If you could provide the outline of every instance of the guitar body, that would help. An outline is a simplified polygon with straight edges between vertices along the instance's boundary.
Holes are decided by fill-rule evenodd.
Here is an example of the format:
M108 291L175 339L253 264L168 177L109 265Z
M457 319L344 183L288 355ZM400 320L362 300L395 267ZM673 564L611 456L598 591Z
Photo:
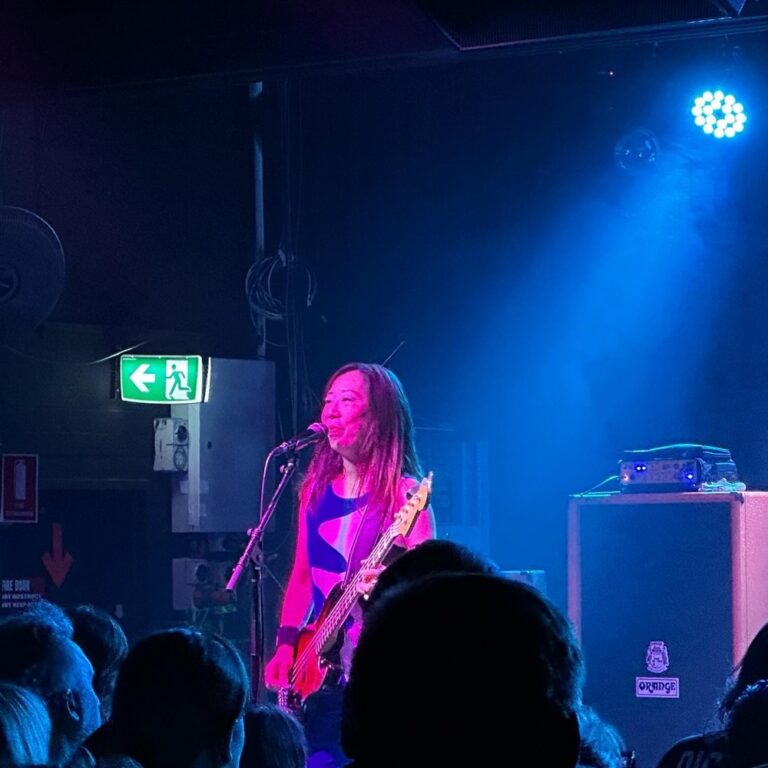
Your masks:
M322 653L318 654L312 650L318 628L324 624L328 615L335 605L342 590L340 584L332 588L316 620L302 629L299 634L295 651L296 659L305 654L308 661L293 671L291 685L279 691L279 703L281 707L295 713L300 711L304 700L310 695L318 691L326 681L335 683L342 671L339 655L343 641L343 631L339 631L333 639L322 649Z
M295 713L299 712L306 697L319 690L332 674L337 680L341 673L340 652L343 642L343 626L360 597L358 590L363 571L381 566L398 536L408 536L419 512L426 507L431 489L432 475L431 471L420 483L418 487L394 516L392 524L386 529L367 558L362 561L357 573L347 580L345 584L337 584L329 593L319 615L315 621L300 631L294 658L294 665L289 676L289 684L278 692L278 703L281 708Z

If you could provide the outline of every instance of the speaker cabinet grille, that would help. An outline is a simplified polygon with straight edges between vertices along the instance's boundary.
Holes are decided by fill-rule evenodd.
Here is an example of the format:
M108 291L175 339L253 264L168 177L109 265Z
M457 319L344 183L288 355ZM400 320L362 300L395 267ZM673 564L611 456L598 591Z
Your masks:
M569 510L569 613L581 637L587 664L586 701L619 729L630 747L637 750L640 767L652 768L667 748L680 738L708 727L727 677L757 631L768 618L768 493L712 494L685 493L633 496L583 497L572 499Z

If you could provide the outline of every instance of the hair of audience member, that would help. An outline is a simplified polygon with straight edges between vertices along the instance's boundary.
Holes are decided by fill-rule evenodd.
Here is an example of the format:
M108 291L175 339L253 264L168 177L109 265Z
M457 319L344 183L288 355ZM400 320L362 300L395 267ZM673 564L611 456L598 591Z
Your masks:
M380 574L374 587L364 605L366 612L376 603L384 593L396 586L412 582L420 578L435 574L452 572L461 573L493 574L500 572L495 563L463 545L447 540L432 539L423 542L402 554Z
M105 757L99 758L95 760L95 768L144 768L134 759L125 755L111 755Z
M267 704L260 704L249 707L245 715L245 743L240 763L240 768L305 768L308 755L308 749L303 727L295 717L273 705Z
M732 709L736 701L750 684L755 683L759 680L768 678L768 622L755 634L741 660L731 676L719 705L718 710L721 723L727 727Z
M439 574L388 591L369 612L355 653L345 694L341 741L346 753L360 766L421 765L468 753L478 762L496 759L499 751L528 745L538 751L538 763L553 768L571 768L576 764L579 746L577 710L580 705L584 671L581 650L565 617L544 596L526 585L494 574ZM406 751L393 735L407 728L413 736ZM412 708L413 700L425 703Z
M110 717L112 699L118 671L128 652L128 640L121 626L109 613L92 605L85 604L69 607L66 612L74 628L74 640L82 649L94 667L94 678L93 685L100 702L102 721L106 722Z
M733 768L751 768L768 764L768 680L759 680L748 686L732 705L727 730L728 751Z
M87 745L97 756L124 754L138 761L145 768L172 768L176 766L190 766L204 753L217 765L225 765L233 759L229 752L234 730L243 715L249 690L249 680L243 661L233 646L224 638L187 628L176 628L151 635L137 643L129 652L118 674L110 722L94 735Z
M68 634L55 624L31 622L24 614L15 614L0 621L0 680L6 680L30 687L40 692L44 697L53 692L52 670L49 661L60 644L72 639L70 623Z
M617 729L602 719L591 707L583 705L579 709L578 713L581 742L579 758L579 765L591 768L620 768L624 743Z
M65 611L62 607L44 599L40 599L33 602L20 614L14 614L31 623L47 625L54 629L58 635L69 639L73 639L74 629L72 621Z
M57 668L53 661L62 645L73 641L73 625L62 608L42 599L29 606L24 612L11 615L0 620L0 680L5 680L32 688L41 694L46 700L58 691Z
M51 763L66 763L76 748L100 725L98 700L92 686L93 668L82 650L72 639L72 626L61 609L39 600L32 610L11 616L0 621L0 679L28 687L41 695L47 706L52 725L50 759Z
M80 749L73 757L65 768L143 768L139 762L129 756L121 754L100 755L95 756L86 749Z
M29 689L12 683L0 682L0 766L45 765L49 764L49 749L51 734L51 722L45 702L38 694Z

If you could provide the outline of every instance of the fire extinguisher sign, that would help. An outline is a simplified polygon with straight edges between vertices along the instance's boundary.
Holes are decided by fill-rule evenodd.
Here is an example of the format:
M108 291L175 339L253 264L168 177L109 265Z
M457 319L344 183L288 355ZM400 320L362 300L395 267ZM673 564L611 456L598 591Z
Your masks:
M39 456L35 454L2 454L2 478L0 510L0 522L15 522L38 523L38 476Z

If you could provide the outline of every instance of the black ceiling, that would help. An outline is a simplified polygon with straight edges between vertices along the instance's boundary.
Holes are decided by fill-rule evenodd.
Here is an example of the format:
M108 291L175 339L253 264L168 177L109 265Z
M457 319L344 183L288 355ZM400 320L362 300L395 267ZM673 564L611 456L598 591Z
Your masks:
M588 2L575 2L571 0L476 0L459 4L453 0L420 0L420 4L435 20L455 46L462 50L468 50L493 46L522 44L548 40L610 34L617 35L647 31L652 34L674 29L678 32L705 27L710 23L722 22L739 15L751 19L761 14L760 3L756 0L746 6L743 0L633 0L627 3L620 0L592 0Z
M55 3L48 0L5 0L0 7L0 97L7 99L44 91L200 78L259 79L299 68L418 61L459 57L463 50L499 47L516 51L545 44L576 45L657 37L762 30L768 22L767 0L748 0L738 19L731 0L655 0L572 2L565 0L470 0L280 0L231 0L218 4L175 0L156 2L122 0Z

